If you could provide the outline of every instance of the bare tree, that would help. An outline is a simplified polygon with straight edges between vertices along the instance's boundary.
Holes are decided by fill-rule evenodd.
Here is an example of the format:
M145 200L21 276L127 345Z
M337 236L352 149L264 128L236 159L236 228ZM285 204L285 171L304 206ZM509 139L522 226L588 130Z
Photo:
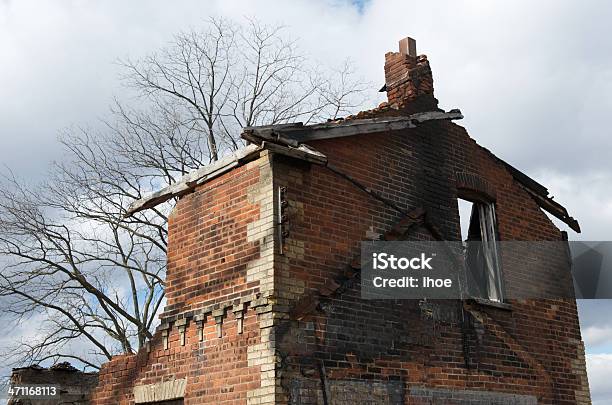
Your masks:
M125 82L151 101L158 109L165 112L169 109L180 117L184 126L195 133L205 135L210 161L218 160L221 148L236 149L242 144L238 135L242 127L297 121L308 123L349 113L364 102L365 85L354 78L348 62L339 70L322 71L300 54L294 41L286 40L282 26L267 26L250 19L244 28L222 20L211 20L207 30L201 32L193 31L177 35L172 45L137 62L128 60L120 62L126 69Z
M67 157L52 166L51 175L43 184L28 185L8 172L0 183L0 264L0 296L3 300L3 310L17 320L42 319L35 338L25 339L6 353L16 363L33 363L73 358L85 366L95 368L116 353L131 353L143 346L152 335L155 321L163 304L167 238L167 217L172 204L168 203L127 218L126 207L149 192L172 183L189 171L216 160L224 153L242 146L239 136L241 127L294 121L313 122L351 112L364 101L365 86L354 78L349 65L325 72L311 64L297 49L295 42L286 39L283 28L266 26L252 20L241 26L225 20L211 20L204 31L191 31L179 34L168 47L137 61L123 61L125 84L138 91L137 108L115 100L110 116L101 130L71 129L64 132L61 138Z
M144 172L135 175L125 171L119 155L113 155L113 149L101 138L94 142L82 132L80 137L66 138L65 145L73 153L74 161L55 165L52 179L36 187L26 187L13 177L6 177L0 202L0 251L6 256L0 278L0 294L8 298L3 310L12 314L19 320L26 320L34 315L44 315L38 340L22 342L10 351L12 357L32 362L64 358L78 359L84 364L93 366L119 352L128 353L141 346L151 337L151 329L163 299L166 240L166 216L163 206L144 215L125 219L123 206L143 193ZM84 338L88 343L88 352L77 354L71 343Z

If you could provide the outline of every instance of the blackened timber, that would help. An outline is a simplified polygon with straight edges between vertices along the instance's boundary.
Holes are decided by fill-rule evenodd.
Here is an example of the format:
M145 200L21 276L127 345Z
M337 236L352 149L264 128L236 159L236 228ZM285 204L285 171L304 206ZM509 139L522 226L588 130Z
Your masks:
M316 164L323 165L327 164L327 157L319 152L305 145L301 145L297 148L270 143L265 141L261 144L263 148L272 152Z
M416 127L420 123L435 120L454 120L463 118L460 110L455 109L448 112L440 111L432 111L414 114L407 116L363 119L350 119L339 122L335 122L306 126L298 125L289 125L258 127L249 127L244 129L244 138L250 140L254 137L273 142L286 144L295 147L301 143L314 140L327 139L399 130Z
M541 195L532 191L529 187L524 187L528 193L540 207L568 225L571 229L578 233L582 232L581 231L580 226L577 220L570 216L566 209L560 204L555 201L550 197Z
M517 169L508 163L498 158L500 161L517 181L525 186L531 190L545 197L548 195L548 189L521 171Z

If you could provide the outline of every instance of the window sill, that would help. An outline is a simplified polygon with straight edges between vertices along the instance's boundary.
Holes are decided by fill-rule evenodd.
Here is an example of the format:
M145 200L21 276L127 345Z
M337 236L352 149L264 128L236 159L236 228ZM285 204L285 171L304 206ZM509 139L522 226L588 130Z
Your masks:
M472 300L476 303L480 305L493 307L499 309L510 311L512 310L512 305L506 302L501 302L489 300L481 298L473 298Z

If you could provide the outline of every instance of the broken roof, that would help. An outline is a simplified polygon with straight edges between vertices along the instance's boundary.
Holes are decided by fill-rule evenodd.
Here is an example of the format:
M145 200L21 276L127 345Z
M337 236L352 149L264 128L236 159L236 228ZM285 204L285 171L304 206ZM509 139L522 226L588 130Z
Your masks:
M258 157L260 151L265 149L275 153L286 155L313 163L325 165L327 161L326 156L302 142L318 139L325 139L409 128L414 128L420 123L433 120L450 120L463 118L459 110L452 110L448 112L440 111L434 111L402 116L374 118L352 118L327 122L322 124L306 125L299 123L282 124L256 127L247 127L243 129L242 137L252 143L217 161L188 173L176 182L132 203L127 211L126 216L130 216L137 212L156 206L175 197L179 197L191 191L196 187L238 166Z
M134 202L128 209L127 216L162 203L190 192L197 186L258 157L261 151L265 150L321 165L327 165L327 157L304 143L312 141L414 128L424 122L438 120L455 120L464 118L458 108L446 112L439 110L423 112L407 115L400 115L381 117L376 115L388 109L384 107L359 113L358 115L314 125L304 125L300 123L294 123L252 127L245 127L241 136L251 144L216 162L193 171L183 177L178 181L152 194ZM514 179L524 188L540 207L565 223L576 232L581 232L578 222L572 218L564 207L555 201L544 186L488 151L491 155L507 169Z

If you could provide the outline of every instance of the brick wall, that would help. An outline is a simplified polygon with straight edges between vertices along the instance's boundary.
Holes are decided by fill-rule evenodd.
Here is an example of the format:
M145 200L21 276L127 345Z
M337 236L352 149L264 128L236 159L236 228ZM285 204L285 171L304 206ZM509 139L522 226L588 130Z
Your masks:
M356 402L347 392L358 391L363 381L377 383L387 394L369 403L388 403L400 383L403 401L417 403L434 398L455 398L456 403L492 403L494 397L500 403L589 403L582 345L575 303L571 300L512 301L509 306L497 307L477 303L398 301L365 301L360 298L358 277L352 275L351 263L359 253L359 242L386 233L406 215L417 207L423 208L429 221L445 240L459 240L460 234L457 200L457 173L464 173L459 187L470 188L465 173L480 179L495 198L501 240L562 240L562 234L499 162L485 149L478 146L460 126L446 122L435 122L401 132L365 135L312 142L312 146L328 156L330 165L396 206L392 208L325 167L297 165L293 162L275 162L276 183L287 187L290 234L284 242L286 254L275 259L278 273L285 281L276 284L293 317L279 327L277 339L283 362L282 384L292 404L323 403L323 394L327 389L328 403L347 404ZM534 274L503 274L506 284L517 286L534 283ZM406 239L431 239L435 236L425 225L406 234ZM329 295L329 279L341 288ZM307 306L303 297L316 303Z
M501 240L562 240L562 234L492 154L472 141L462 127L445 122L435 122L401 132L361 136L313 142L313 146L327 155L335 170L269 154L198 188L196 192L181 199L171 217L168 274L168 304L162 317L163 324L148 348L133 356L119 357L103 367L94 404L134 403L134 387L153 387L159 383L186 379L185 403L240 403L349 404L361 397L375 404L426 401L449 396L459 403L485 403L495 397L501 403L589 403L583 350L574 301L557 300L513 302L502 308L475 303L400 301L365 301L360 298L358 273L350 266L358 255L360 241L388 233L401 220L420 207L435 231L445 239L459 240L458 189L472 189L495 196ZM289 233L283 240L283 255L274 246L274 189L287 186ZM430 225L422 224L410 230L407 239L435 239ZM508 286L534 282L528 273L503 274ZM384 204L337 173L344 173L393 205ZM181 346L181 327L185 332L185 345ZM205 338L200 341L200 324Z
M169 220L168 264L166 293L167 304L161 317L162 323L152 340L135 355L117 357L102 366L99 385L94 395L93 404L129 404L152 398L167 400L184 397L186 404L257 403L273 402L275 377L273 341L270 336L273 314L269 300L273 286L272 268L273 236L272 211L272 174L269 156L264 152L261 157L200 187L193 193L180 199Z
M10 380L11 384L15 386L44 386L56 388L56 395L46 398L9 398L7 404L10 405L54 405L60 403L65 404L84 405L89 403L91 393L98 382L98 374L94 372L81 372L66 362L57 364L49 368L45 368L38 366L33 366L13 369Z

